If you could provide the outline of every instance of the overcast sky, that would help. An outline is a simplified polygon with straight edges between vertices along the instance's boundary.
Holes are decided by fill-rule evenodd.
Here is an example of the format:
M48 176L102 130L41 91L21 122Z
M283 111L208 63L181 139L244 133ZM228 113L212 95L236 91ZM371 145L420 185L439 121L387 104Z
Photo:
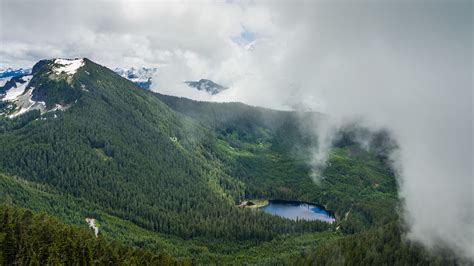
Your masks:
M42 1L0 0L0 67L18 66L29 67L40 59L58 57L85 57L109 67L158 67L158 74L154 80L153 91L211 101L242 101L250 104L282 109L302 108L324 112L335 119L359 116L375 127L386 126L392 130L401 146L399 161L401 194L406 204L402 213L410 226L409 237L428 246L447 245L463 256L474 258L474 238L472 109L473 9L471 1L234 1L219 2L95 1ZM231 88L222 94L212 97L183 86L183 80L194 80L208 78Z

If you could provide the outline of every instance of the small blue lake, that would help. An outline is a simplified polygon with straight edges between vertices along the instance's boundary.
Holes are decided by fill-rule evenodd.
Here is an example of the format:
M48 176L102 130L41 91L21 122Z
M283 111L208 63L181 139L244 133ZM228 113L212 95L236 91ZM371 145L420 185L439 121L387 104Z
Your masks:
M334 215L330 212L324 209L324 207L309 203L304 202L290 201L274 200L270 200L268 205L260 208L261 210L270 214L279 216L293 220L305 220L312 221L317 220L329 222L331 223L335 221Z

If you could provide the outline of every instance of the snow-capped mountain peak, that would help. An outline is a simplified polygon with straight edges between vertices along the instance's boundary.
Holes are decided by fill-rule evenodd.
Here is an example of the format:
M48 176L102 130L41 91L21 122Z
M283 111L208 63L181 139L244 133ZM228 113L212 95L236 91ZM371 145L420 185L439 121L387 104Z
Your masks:
M153 76L157 73L158 69L156 68L148 68L144 67L138 68L132 67L127 69L119 68L115 68L114 71L119 75L133 82L140 87L146 89L150 89L152 82Z
M54 60L54 65L52 69L53 72L58 75L64 73L68 75L74 75L80 67L84 66L84 61L81 57L81 59L62 59L58 58Z
M9 68L4 69L0 69L0 79L5 78L17 76L29 74L31 73L31 68L27 68L25 69L21 68L15 69L9 67Z
M53 59L51 60L42 60L38 62L28 74L21 75L21 72L16 72L17 76L11 76L0 88L0 115L12 118L33 110L39 110L41 114L48 112L53 112L58 110L62 111L67 109L78 94L75 90L73 82L73 77L82 66L86 63L84 59ZM65 77L66 84L62 83ZM55 88L52 92L49 88Z
M5 94L2 99L4 101L9 101L14 100L19 96L24 93L24 92L32 77L32 75L28 75L24 76L18 77L11 88L5 91Z
M185 83L190 87L196 88L196 89L200 91L204 91L212 95L216 95L224 90L228 89L228 88L216 83L211 80L205 79L201 79L198 81L187 81L183 82Z
M0 69L0 87L4 86L6 83L14 77L22 76L31 74L32 70L31 68L27 68L25 69L21 68L15 69L11 68L7 68L5 69Z

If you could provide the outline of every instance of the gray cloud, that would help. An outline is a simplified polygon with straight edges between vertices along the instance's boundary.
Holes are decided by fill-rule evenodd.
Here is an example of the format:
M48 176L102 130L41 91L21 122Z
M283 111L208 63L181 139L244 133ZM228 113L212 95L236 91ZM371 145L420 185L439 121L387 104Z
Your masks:
M160 68L154 90L203 100L220 101L242 101L250 104L290 110L296 106L323 112L329 115L333 121L342 121L351 116L363 117L372 127L388 127L393 131L400 145L399 163L401 195L405 202L404 215L410 229L408 237L431 247L447 245L463 256L474 259L473 156L472 69L472 1L299 1L222 3L218 2L183 2L177 3L150 1L131 2L89 1L20 1L0 0L0 66L29 65L40 59L54 57L88 57L107 66L156 66ZM192 91L181 83L185 79L193 79L209 78L232 88L214 97ZM244 27L257 35L257 39L246 47L232 42L232 37L239 36Z

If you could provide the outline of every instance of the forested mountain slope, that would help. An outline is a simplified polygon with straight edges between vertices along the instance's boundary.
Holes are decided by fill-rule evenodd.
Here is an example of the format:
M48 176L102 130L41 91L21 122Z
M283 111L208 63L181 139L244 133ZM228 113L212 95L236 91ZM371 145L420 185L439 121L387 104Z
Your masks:
M396 220L378 228L371 229L365 232L345 237L332 242L326 245L320 245L293 263L296 265L472 265L472 263L456 257L452 251L444 249L440 249L435 253L427 251L420 244L409 242L403 238L403 229Z
M367 228L373 224L381 224L394 217L394 210L397 201L396 182L389 160L389 154L398 147L386 130L371 131L356 124L349 124L339 129L335 134L327 165L317 183L310 178L311 172L313 150L317 148L318 141L315 129L325 116L319 113L278 111L236 103L219 103L199 102L179 97L155 94L164 102L174 110L192 118L203 126L217 133L218 144L224 149L219 149L221 160L230 167L229 174L238 178L245 184L246 198L275 198L292 200L296 199L319 203L336 212L345 231L353 233ZM362 148L361 139L368 144Z
M0 265L73 265L77 264L84 265L178 265L167 254L155 254L139 249L128 247L116 242L105 241L102 237L97 238L88 230L62 224L55 219L43 213L35 214L30 211L0 204L1 219L0 224ZM180 265L191 265L191 261L178 263Z
M311 150L318 144L313 128L323 116L316 113L301 113L277 111L234 103L207 103L157 94L140 88L110 70L87 59L70 60L44 60L35 65L22 94L14 93L17 100L0 102L0 199L2 203L17 205L37 211L43 210L67 223L86 227L84 218L93 217L99 222L101 237L108 240L118 240L129 246L139 247L155 253L167 252L182 263L192 258L201 263L291 263L299 257L304 262L313 262L313 257L306 257L314 248L355 233L365 232L397 220L396 208L398 204L396 181L386 153L397 147L385 131L374 132L355 126L340 129L328 155L328 163L318 183L312 180ZM240 201L253 198L300 200L318 203L335 212L337 220L333 224L317 221L293 221L254 210L236 208ZM356 139L362 132L369 144L363 147Z
M212 157L211 151L206 148L215 142L212 133L192 121L175 113L151 93L138 88L132 83L120 77L110 70L85 60L85 65L67 81L59 80L37 81L35 75L31 82L47 84L57 90L45 92L44 101L49 105L63 103L63 96L67 95L68 103L75 102L65 111L48 112L41 116L36 110L21 119L25 125L17 129L16 120L3 119L1 127L4 133L0 137L0 153L6 155L0 158L0 167L5 173L22 177L31 181L48 184L65 193L91 201L108 213L131 221L150 230L178 235L184 237L202 236L241 239L269 239L277 232L305 230L304 222L289 225L284 219L232 208L243 192L241 182L227 175L219 166L220 162ZM50 63L45 63L39 73L47 72ZM69 100L72 96L64 91L74 91L74 99ZM316 230L327 228L327 225L319 225ZM262 221L257 223L252 222L253 218ZM243 226L246 230L237 230Z

